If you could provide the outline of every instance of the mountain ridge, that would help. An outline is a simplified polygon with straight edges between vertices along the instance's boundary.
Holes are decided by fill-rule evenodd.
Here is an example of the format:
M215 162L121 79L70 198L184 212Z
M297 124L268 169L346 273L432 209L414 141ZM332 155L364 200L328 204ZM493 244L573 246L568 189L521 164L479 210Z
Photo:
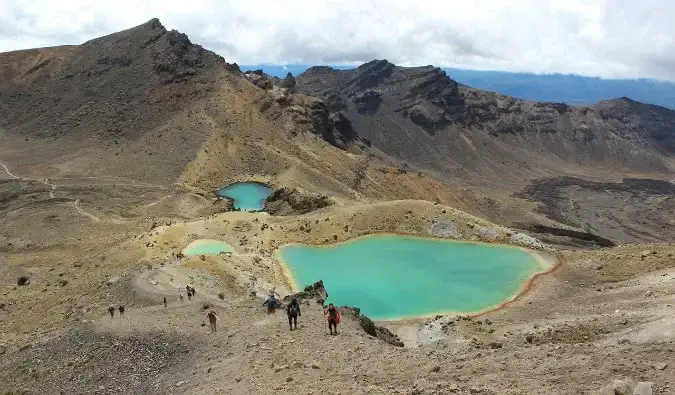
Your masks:
M667 130L675 125L675 112L666 108L620 99L601 102L592 106L572 106L562 103L542 103L527 101L466 87L453 80L440 68L429 66L407 68L394 65L385 60L374 60L351 70L339 70L322 67L309 69L297 77L299 91L323 98L332 112L345 112L355 125L356 131L390 154L414 162L420 151L413 155L405 153L406 146L394 146L393 140L418 146L426 144L434 159L420 164L441 171L454 170L437 164L443 161L438 145L449 145L452 140L462 138L470 149L474 138L482 139L481 143L500 145L475 135L481 132L517 149L524 144L530 146L529 152L547 152L566 161L585 166L606 162L617 163L632 170L667 172L671 169L671 161L675 148L675 136ZM421 136L419 130L438 140L432 145ZM640 127L634 128L630 122L638 122ZM639 157L631 153L636 149L640 151ZM480 170L478 165L471 170Z
M461 84L490 92L503 94L524 100L544 102L559 102L571 105L589 105L606 100L610 100L624 96L629 96L640 102L657 105L671 109L675 109L675 82L647 79L609 79L597 77L554 73L550 74L543 74L463 69L448 67L440 67ZM248 69L260 69L275 77L283 77L289 72L296 76L316 65L291 64L287 65L265 64L241 66ZM350 65L323 66L338 69L352 69L358 66Z

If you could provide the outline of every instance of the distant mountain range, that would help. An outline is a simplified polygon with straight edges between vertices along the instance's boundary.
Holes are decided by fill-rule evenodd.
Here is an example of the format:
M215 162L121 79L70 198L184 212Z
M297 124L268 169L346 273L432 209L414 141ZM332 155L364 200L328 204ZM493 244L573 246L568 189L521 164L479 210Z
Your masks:
M586 77L577 75L517 73L494 71L483 71L448 68L443 68L451 78L462 84L475 88L504 94L518 98L537 101L556 102L561 102L573 105L590 104L605 100L626 97L645 103L663 106L668 108L675 109L675 83L645 79L605 79L594 77ZM285 66L271 65L243 65L242 70L262 69L266 74L282 78L289 72L296 76L308 69L312 65L289 65ZM330 66L337 69L351 69L356 66L338 66Z

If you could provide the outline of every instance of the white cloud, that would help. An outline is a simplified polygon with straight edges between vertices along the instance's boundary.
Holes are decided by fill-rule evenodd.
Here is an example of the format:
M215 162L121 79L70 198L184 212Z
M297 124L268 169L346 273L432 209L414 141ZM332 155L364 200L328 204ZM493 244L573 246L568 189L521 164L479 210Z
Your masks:
M399 0L228 0L97 1L0 0L0 51L64 44L77 44L95 37L134 26L157 16L167 28L186 32L192 40L240 64L270 63L281 64L355 64L378 58L404 65L433 64L439 66L516 71L572 73L610 77L648 77L675 80L675 3L668 0L472 0L419 0L414 2Z

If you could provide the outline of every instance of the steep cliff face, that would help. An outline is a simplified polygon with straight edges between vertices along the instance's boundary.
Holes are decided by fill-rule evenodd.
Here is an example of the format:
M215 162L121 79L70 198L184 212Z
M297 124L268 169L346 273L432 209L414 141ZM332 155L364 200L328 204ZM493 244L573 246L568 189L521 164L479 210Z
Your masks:
M296 80L290 73L283 79L278 78L267 75L261 70L252 71L246 71L244 75L259 88L266 92L272 100L278 104L284 110L275 112L277 118L285 117L290 119L290 123L310 131L332 145L339 148L344 149L350 146L362 147L369 142L359 137L354 130L348 117L339 111L332 112L329 101L305 94L296 94ZM302 133L296 128L291 132L297 134ZM270 106L263 106L263 111L269 110Z
M349 118L356 133L371 140L374 146L398 158L422 167L467 178L482 176L496 180L521 179L559 173L563 167L578 172L601 165L628 172L663 173L668 172L675 154L675 112L661 107L646 105L623 98L586 107L574 107L559 103L539 103L525 101L460 85L441 70L431 66L406 68L396 66L384 60L375 60L352 70L336 70L325 67L313 67L297 77L297 90L323 98L331 112L341 112Z

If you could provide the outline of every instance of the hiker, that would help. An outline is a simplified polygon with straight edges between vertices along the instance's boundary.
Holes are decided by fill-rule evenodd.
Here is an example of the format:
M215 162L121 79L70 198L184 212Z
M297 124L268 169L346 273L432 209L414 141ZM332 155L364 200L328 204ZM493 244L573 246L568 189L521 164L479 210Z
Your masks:
M192 288L190 289L193 296L196 296L196 291L194 287L190 287Z
M192 297L192 293L193 292L189 291L187 293L188 300L191 301Z
M179 294L179 300L182 305L184 301L184 298L182 294L183 293Z
M163 303L165 308L167 307L167 300L165 296L163 299Z
M191 287L188 285L186 285L186 291L189 295L191 292Z
M289 326L291 331L295 328L297 331L297 320L298 316L301 316L300 305L296 298L293 298L291 302L287 307L287 311Z
M216 332L216 328L217 322L219 318L215 311L211 310L206 314L205 319L208 319L210 325L211 331L211 333Z
M115 307L114 305L110 305L108 309L108 311L112 319L114 317Z
M341 318L339 312L331 302L326 312L326 318L331 335L337 335L337 326L340 322Z
M120 316L120 317L124 317L123 316L125 310L125 307L123 305L119 305L118 308Z
M266 300L263 304L263 306L267 305L267 308L268 314L272 314L276 312L276 310L280 305L279 301L273 293L271 293L269 299Z

